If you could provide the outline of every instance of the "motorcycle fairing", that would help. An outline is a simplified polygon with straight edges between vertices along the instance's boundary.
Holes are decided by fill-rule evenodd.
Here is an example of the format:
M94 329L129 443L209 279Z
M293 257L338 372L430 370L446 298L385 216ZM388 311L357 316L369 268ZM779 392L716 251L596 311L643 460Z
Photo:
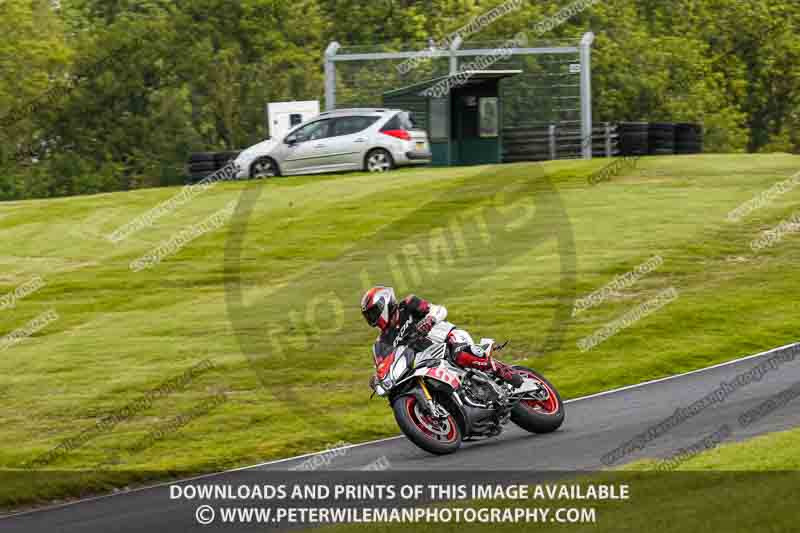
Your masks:
M450 365L443 360L440 360L438 365L425 367L416 369L412 374L395 384L395 387L412 379L419 376L437 381L445 384L454 390L458 390L461 386L461 374Z

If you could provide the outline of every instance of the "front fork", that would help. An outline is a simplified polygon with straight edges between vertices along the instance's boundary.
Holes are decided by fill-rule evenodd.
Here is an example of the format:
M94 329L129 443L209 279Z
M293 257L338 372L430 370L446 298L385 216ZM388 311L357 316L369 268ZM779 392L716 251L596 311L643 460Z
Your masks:
M433 417L439 417L439 412L433 399L422 376L418 376L417 381L423 394L424 400L424 404Z
M426 385L422 376L418 376L417 378L418 384L419 384L428 403L432 403L432 397Z
M431 394L422 376L418 376L417 379L418 384L423 394L424 404L429 412L430 412L433 418L438 419L442 419L447 418L448 414L447 411L439 407L433 399Z

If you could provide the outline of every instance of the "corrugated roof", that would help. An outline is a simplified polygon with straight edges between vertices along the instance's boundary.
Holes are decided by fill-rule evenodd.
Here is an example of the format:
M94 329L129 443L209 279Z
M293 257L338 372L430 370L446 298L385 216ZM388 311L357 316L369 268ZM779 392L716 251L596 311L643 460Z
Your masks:
M488 80L500 79L517 75L522 73L522 70L485 70L481 71L473 70L467 70L421 82L402 88L385 92L383 96L394 96L412 92L421 92L436 85L442 83L445 87L447 80L467 76L467 81L449 84L449 88L465 87L486 82ZM419 96L426 96L421 94Z

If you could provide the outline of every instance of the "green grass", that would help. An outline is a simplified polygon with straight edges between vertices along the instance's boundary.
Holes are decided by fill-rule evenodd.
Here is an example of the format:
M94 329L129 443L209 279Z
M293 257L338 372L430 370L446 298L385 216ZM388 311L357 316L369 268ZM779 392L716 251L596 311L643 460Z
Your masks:
M555 238L529 245L539 234L563 230L565 221L543 205L535 227L524 224L506 231L507 218L489 217L481 231L479 215L513 203L510 218L525 220L529 200L547 197L539 165L406 170L381 176L359 174L274 179L270 182L221 184L121 243L113 244L102 237L177 193L179 189L156 189L83 197L0 204L1 267L0 297L38 274L48 284L10 309L0 310L0 332L11 332L52 307L62 317L32 337L0 353L0 468L18 468L206 358L217 366L50 465L52 471L87 470L120 456L113 482L96 474L80 483L91 491L130 479L210 471L324 448L338 441L358 442L399 432L384 401L368 402L373 334L360 317L361 274L394 283L387 257L413 244L425 249L437 229L458 218L469 252L421 265L418 285L407 270L405 292L414 292L448 306L451 320L479 336L511 340L504 358L522 361L543 371L568 398L698 368L797 340L798 318L792 296L800 287L800 277L792 275L800 258L800 234L756 255L749 250L749 241L790 214L800 198L800 190L792 191L735 225L724 220L730 210L800 170L800 158L787 155L705 156L643 159L637 170L592 188L585 178L607 162L554 162L543 165L563 204L575 242L576 272L562 272ZM257 192L237 267L241 273L243 305L229 308L225 290L225 255L228 227L203 235L149 271L130 272L129 263L188 226L200 222L229 202ZM565 323L564 343L540 348L561 302L590 293L657 254L664 258L663 266L613 298ZM679 291L680 298L586 353L575 343L671 285ZM124 452L151 431L218 393L225 392L229 400L142 451ZM0 495L0 501L19 503L32 499L76 494L74 482ZM306 303L320 297L315 319L308 320ZM574 295L560 280L575 275ZM278 325L285 333L270 335Z
M551 508L551 517L558 507L596 508L596 523L578 524L541 523L533 524L413 524L413 531L450 532L517 531L532 528L544 531L556 531L604 533L656 531L660 533L683 533L688 531L769 532L773 533L797 531L796 493L800 462L797 451L800 446L800 428L789 431L761 436L745 442L724 445L688 459L671 473L655 473L653 461L636 462L620 470L576 478L557 480L558 484L626 484L629 488L630 499L613 501L549 500L475 500L454 504L473 508L490 507L506 508L533 507ZM409 525L371 524L367 526L348 525L322 529L328 533L359 532L363 531L390 533L409 530Z

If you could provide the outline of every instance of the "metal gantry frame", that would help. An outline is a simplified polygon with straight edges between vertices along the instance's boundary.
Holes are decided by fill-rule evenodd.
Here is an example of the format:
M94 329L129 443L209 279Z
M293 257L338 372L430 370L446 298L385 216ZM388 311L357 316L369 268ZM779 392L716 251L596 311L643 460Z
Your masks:
M329 111L336 109L336 63L342 61L394 60L407 59L421 55L432 58L449 58L450 74L458 74L458 57L497 55L497 48L469 49L460 49L463 42L458 36L447 50L440 49L416 51L339 54L341 46L338 42L331 42L324 53L325 89L325 109ZM586 140L582 145L582 155L584 159L592 159L592 108L591 85L591 50L595 36L591 31L582 36L578 46L529 47L509 48L511 55L578 54L580 59L580 95L581 137Z

